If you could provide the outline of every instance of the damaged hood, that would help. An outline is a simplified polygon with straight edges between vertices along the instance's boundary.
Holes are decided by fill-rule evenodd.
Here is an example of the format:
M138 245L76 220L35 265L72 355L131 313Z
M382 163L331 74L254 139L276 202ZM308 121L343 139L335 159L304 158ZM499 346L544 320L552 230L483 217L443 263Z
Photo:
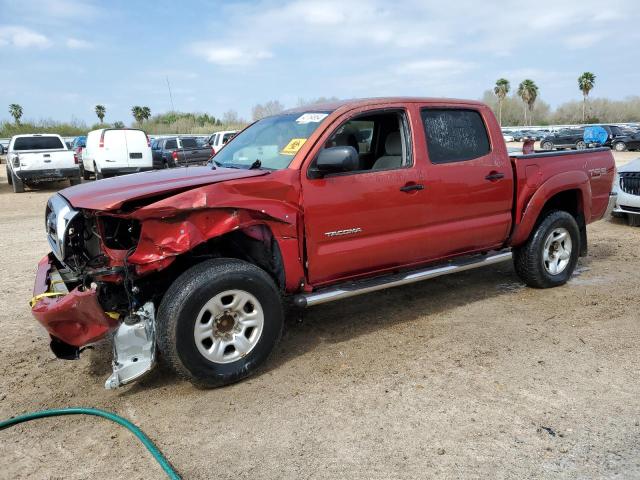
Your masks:
M59 192L69 201L74 208L106 211L120 209L125 202L156 197L167 194L178 193L185 190L215 183L245 178L267 175L269 171L220 168L212 169L208 166L198 167L173 168L126 175L82 184L65 189Z

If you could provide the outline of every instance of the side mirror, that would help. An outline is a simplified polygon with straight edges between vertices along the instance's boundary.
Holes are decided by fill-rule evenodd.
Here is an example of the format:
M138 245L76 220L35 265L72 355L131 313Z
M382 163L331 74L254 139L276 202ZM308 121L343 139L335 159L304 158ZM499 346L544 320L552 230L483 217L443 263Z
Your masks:
M359 169L359 156L357 151L352 146L338 146L323 149L318 156L314 170L316 178L333 173L339 173L355 171Z

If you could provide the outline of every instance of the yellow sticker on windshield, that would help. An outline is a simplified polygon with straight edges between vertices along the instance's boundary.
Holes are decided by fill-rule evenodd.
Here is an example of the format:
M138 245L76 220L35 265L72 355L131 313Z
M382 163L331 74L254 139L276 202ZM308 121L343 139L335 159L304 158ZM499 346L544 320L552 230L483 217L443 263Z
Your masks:
M294 138L281 150L280 154L287 155L295 155L300 149L307 140L304 138Z

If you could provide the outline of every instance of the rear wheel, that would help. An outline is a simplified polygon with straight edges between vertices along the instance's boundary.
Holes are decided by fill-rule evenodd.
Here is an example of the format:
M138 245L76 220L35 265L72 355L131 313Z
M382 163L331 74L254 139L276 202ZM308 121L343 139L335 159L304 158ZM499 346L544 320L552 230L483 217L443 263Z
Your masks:
M24 185L23 181L19 178L12 172L11 173L11 185L12 183L14 193L23 193L24 191Z
M158 345L161 359L180 376L199 386L216 387L239 381L252 373L268 358L281 336L284 322L284 314L278 289L271 278L266 272L252 264L234 259L216 259L203 262L186 271L174 282L164 296L159 308L157 319Z
M544 150L553 150L554 146L552 142L551 142L545 141L547 142L542 142L541 147Z
M73 186L81 184L81 180L80 176L76 177L71 177L69 180L71 186Z
M99 171L96 163L94 161L94 172L95 178L96 180L103 179L104 177L102 173L102 172Z
M580 235L578 226L574 217L565 211L552 211L541 221L526 243L522 246L514 249L514 263L515 269L520 278L529 286L537 288L548 288L562 285L568 281L576 266L580 250Z
M614 145L614 150L620 152L627 150L627 145L623 142L616 142Z
M576 142L575 148L577 149L575 150L585 150L587 147L585 142L581 140L581 141Z
M90 172L89 172L85 170L83 165L81 163L80 167L81 175L84 180L90 180Z
M12 185L12 174L7 164L6 169L7 183L10 185Z

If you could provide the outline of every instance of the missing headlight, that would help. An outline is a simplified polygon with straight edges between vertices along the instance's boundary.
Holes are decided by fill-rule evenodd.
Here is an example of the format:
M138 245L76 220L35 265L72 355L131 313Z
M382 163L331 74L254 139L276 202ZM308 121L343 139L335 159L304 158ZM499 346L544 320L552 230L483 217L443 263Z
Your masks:
M121 218L108 216L101 216L100 220L102 224L103 240L105 246L111 249L124 250L128 250L137 245L140 235L141 227L139 222L135 220Z

